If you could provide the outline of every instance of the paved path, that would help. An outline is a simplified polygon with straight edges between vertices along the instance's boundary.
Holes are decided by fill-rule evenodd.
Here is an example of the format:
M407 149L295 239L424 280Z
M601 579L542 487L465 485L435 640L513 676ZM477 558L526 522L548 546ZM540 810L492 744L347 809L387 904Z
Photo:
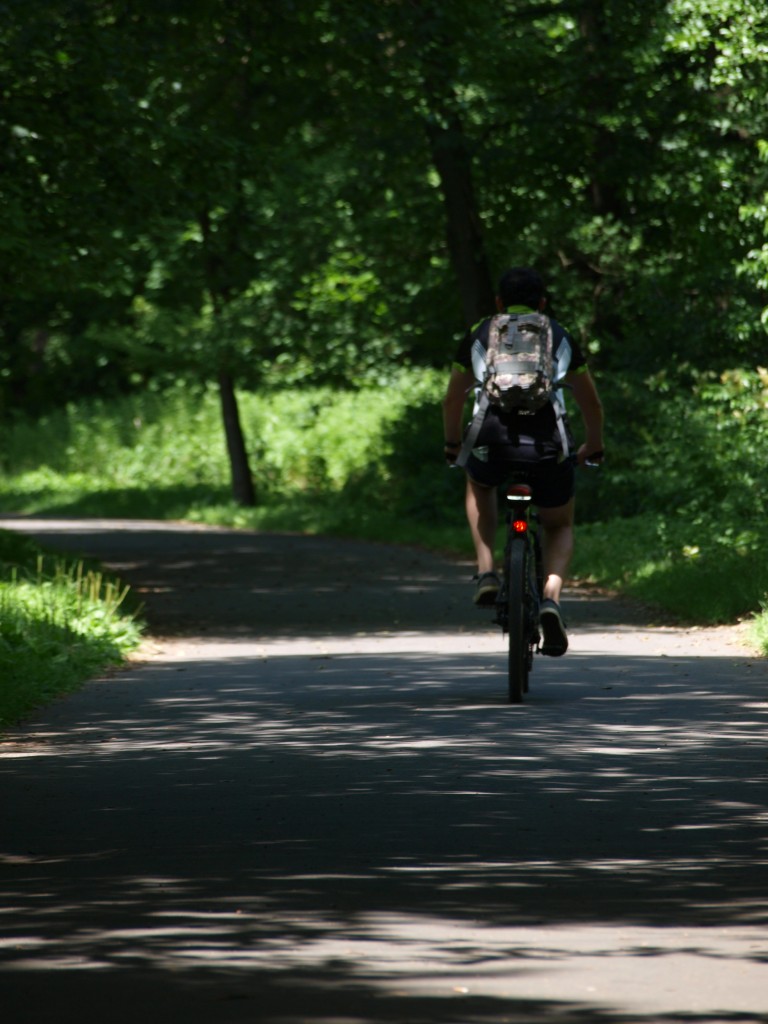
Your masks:
M526 705L506 704L502 637L468 604L470 568L429 554L377 545L293 536L268 536L166 524L15 520L2 522L72 551L98 555L144 592L155 635L136 664L47 708L0 743L0 1018L4 1024L387 1024L577 1024L768 1022L768 668L739 646L733 631L651 627L629 606L572 592L566 603L573 647L564 660L538 659Z

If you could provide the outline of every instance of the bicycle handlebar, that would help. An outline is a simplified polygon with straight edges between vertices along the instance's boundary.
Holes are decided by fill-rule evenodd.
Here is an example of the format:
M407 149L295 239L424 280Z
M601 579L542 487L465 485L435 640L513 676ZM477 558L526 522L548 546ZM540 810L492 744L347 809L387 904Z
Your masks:
M584 466L586 468L600 468L603 464L604 450L598 450L589 454L585 457ZM578 467L578 454L574 452L568 456L567 461Z
M601 468L603 463L604 450L599 450L586 455L583 467L592 469ZM578 466L578 454L574 452L567 456L566 461ZM452 469L459 468L454 460L448 461L448 468Z
M585 456L584 466L590 468L598 468L602 465L604 454L604 450L600 449Z

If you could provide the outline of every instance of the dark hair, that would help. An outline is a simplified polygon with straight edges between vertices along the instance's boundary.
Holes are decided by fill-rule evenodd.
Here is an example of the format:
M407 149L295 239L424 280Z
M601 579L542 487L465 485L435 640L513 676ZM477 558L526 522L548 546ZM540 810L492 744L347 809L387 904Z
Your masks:
M505 307L513 305L524 305L537 310L545 295L545 287L541 276L533 268L515 267L507 270L499 280L498 293Z

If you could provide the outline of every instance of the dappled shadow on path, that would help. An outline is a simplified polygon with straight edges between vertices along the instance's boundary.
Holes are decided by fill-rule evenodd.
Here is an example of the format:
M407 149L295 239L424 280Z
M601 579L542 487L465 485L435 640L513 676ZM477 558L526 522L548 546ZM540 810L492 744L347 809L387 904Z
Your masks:
M522 1022L614 1024L767 1020L753 1009L633 1009L598 993L602 976L618 963L633 963L648 980L658 970L679 973L679 1005L695 1007L686 989L739 963L741 971L766 969L768 954L765 727L768 714L763 666L735 672L725 659L572 657L537 668L529 701L520 708L505 704L498 653L438 655L422 650L291 655L287 647L243 657L233 644L231 656L138 667L103 685L97 702L84 693L63 703L2 746L2 821L15 823L0 842L5 938L0 973L6 1005L36 1010L29 1022L101 1020L133 1021L140 1006L152 1005L158 1019L227 1022ZM39 972L45 972L46 998L33 993Z
M151 632L168 636L276 637L347 635L375 631L464 631L490 621L491 615L471 605L473 567L424 550L334 538L284 534L267 534L155 521L74 519L12 519L4 523L60 550L101 560L132 586L145 611ZM647 621L647 613L623 602L572 593L565 602L568 620L583 630L594 624Z

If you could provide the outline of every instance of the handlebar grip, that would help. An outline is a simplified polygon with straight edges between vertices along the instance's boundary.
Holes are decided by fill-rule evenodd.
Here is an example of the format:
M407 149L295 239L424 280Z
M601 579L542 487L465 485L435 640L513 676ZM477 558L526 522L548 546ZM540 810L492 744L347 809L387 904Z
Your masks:
M598 468L602 463L604 456L604 450L600 449L585 456L585 466L592 468Z

